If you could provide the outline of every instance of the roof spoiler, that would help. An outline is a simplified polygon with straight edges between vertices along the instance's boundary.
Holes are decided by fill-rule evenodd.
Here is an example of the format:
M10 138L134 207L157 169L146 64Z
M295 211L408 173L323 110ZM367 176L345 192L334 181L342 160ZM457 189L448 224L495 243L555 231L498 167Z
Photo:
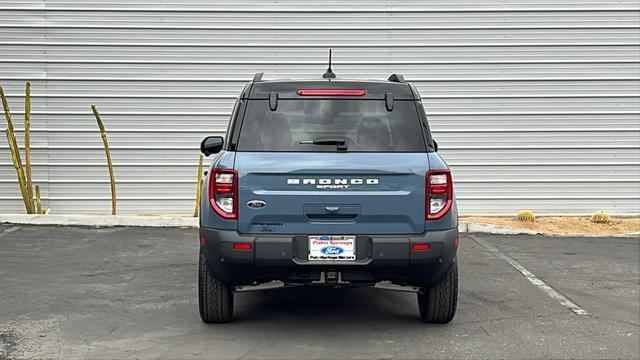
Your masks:
M401 74L397 74L393 73L388 77L388 81L393 82L403 83L405 82L404 78Z

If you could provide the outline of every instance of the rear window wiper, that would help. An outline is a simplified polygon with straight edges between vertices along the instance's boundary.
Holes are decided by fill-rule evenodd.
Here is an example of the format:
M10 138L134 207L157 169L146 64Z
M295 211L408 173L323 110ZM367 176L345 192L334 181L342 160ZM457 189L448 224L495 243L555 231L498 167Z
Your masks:
M323 145L336 145L338 151L346 151L348 148L346 144L346 139L332 138L318 138L320 139L308 140L302 140L298 143L302 144Z

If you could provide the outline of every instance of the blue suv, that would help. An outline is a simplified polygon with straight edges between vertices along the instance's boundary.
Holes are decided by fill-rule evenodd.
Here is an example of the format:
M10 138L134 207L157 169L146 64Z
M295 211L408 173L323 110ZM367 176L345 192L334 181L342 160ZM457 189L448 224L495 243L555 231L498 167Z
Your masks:
M199 305L201 318L206 324L232 320L234 291L285 286L318 286L335 288L361 286L371 286L416 292L420 319L430 323L446 323L452 320L456 311L458 280L456 256L458 244L458 219L451 175L447 165L437 152L437 144L432 138L421 99L415 87L394 73L387 81L349 81L330 79L303 81L263 81L258 74L245 86L234 107L226 137L210 136L201 141L201 151L208 156L215 153L203 187L200 218Z

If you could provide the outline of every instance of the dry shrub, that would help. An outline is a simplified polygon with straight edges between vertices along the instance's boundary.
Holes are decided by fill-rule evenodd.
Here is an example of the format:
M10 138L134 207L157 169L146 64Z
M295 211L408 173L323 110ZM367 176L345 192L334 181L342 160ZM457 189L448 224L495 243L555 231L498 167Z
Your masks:
M594 213L591 218L591 222L596 223L605 224L609 224L611 223L611 219L608 213L605 212L601 210L602 211L596 212Z
M533 211L529 210L520 210L516 215L516 219L520 221L526 221L531 222L535 221L535 215Z

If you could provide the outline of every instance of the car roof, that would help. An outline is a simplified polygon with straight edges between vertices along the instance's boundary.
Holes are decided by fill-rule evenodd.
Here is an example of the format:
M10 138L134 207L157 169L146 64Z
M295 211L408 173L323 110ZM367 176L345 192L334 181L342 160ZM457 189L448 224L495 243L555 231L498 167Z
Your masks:
M248 95L249 99L268 99L274 92L278 98L298 99L303 98L296 92L301 89L330 89L334 90L341 89L364 89L366 93L362 96L354 96L348 98L361 99L384 99L387 93L391 93L396 100L414 100L414 95L409 83L402 82L367 80L368 81L359 80L345 80L341 79L321 80L313 79L315 80L286 80L254 81ZM334 98L337 96L312 96L316 98L329 97Z

